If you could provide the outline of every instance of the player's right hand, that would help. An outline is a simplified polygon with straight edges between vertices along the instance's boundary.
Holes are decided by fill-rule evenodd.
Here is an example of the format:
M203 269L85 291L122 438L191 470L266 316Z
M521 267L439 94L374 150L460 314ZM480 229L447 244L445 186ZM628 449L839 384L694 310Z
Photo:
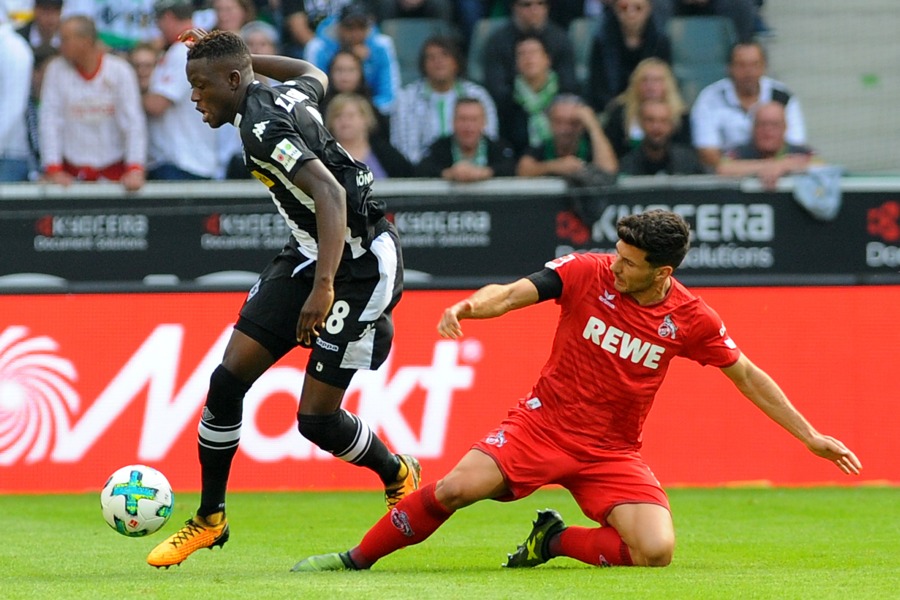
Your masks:
M463 335L459 320L460 313L470 311L472 307L470 300L463 300L445 310L439 323L437 328L440 336L444 338L457 339Z

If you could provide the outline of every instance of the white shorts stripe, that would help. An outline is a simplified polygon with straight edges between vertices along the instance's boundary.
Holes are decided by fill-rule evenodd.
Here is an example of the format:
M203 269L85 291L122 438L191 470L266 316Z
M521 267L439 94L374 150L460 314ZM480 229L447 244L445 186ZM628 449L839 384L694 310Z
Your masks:
M370 249L377 259L379 268L379 281L360 317L361 322L375 321L384 311L392 300L397 268L397 249L393 239L387 231L377 236L372 242Z

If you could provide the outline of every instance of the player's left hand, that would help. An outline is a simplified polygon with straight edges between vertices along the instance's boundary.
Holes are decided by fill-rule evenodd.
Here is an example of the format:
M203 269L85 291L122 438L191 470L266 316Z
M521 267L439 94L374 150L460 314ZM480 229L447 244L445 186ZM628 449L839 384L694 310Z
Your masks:
M852 451L847 448L842 442L830 436L819 435L810 442L807 446L813 453L819 456L831 461L846 474L859 474L862 467L861 462Z
M296 327L296 339L303 347L310 347L314 338L319 336L320 329L325 326L325 319L331 309L334 299L334 290L332 286L316 285L307 298L301 310Z

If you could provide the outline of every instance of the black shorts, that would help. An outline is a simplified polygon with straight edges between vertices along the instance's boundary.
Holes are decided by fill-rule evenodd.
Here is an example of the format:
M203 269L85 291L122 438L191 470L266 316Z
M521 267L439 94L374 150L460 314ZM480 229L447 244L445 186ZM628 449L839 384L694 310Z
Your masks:
M358 258L341 262L336 274L334 303L318 338L314 339L306 371L315 378L339 387L346 387L354 371L360 369L377 369L387 358L393 338L392 310L399 300L402 292L403 276L402 256L396 231L388 221L382 220L376 227L375 236L368 251ZM240 317L235 327L258 342L278 359L298 345L296 338L296 327L301 309L312 289L316 264L297 252L295 245L289 244L262 272L258 281L251 289L240 311Z

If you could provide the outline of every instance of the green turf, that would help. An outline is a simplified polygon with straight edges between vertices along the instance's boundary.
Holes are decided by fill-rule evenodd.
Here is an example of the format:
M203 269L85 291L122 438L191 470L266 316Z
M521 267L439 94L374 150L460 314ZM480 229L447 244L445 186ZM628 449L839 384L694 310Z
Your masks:
M588 567L569 559L558 559L533 570L504 570L499 565L528 532L536 508L556 507L570 524L589 524L565 492L550 489L511 505L485 502L463 510L426 542L381 560L371 571L309 574L289 573L294 562L310 554L348 549L381 513L380 495L373 493L285 493L231 494L228 503L233 536L223 549L201 550L179 567L159 571L144 564L145 554L181 523L195 507L197 495L178 496L175 516L159 534L133 540L114 533L101 519L97 495L51 496L0 495L0 598L235 599L280 598L478 599L581 598L713 598L841 599L900 598L900 487L860 487L856 488L752 489L676 489L670 491L678 539L675 562L665 569Z

